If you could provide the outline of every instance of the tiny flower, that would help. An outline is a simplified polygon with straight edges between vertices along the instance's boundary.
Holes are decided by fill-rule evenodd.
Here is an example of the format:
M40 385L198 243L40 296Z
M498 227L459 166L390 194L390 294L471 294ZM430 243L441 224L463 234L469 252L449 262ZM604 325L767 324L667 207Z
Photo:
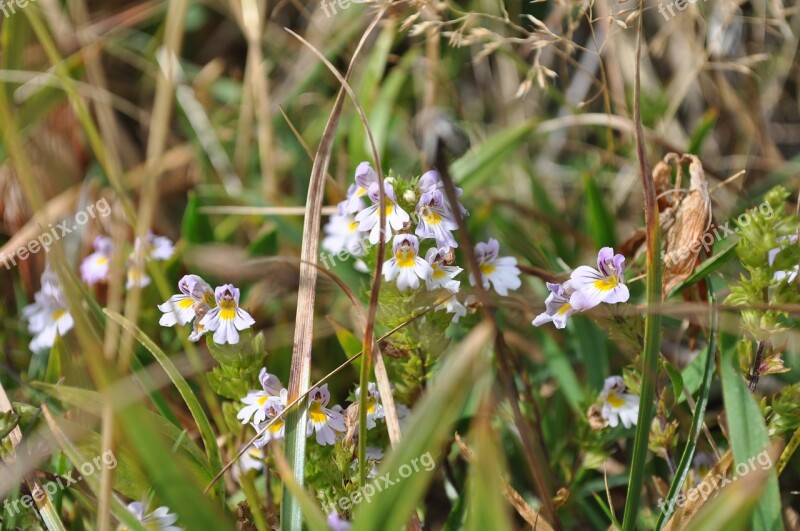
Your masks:
M637 420L639 408L639 396L626 393L624 379L619 376L611 376L605 380L604 386L599 398L602 403L601 416L608 421L612 428L617 426L621 422L626 429L637 424Z
M162 236L155 236L152 232L148 232L144 239L137 237L134 243L134 250L133 254L138 256L140 254L145 258L160 261L164 261L170 259L174 253L174 245L169 238Z
M532 323L535 326L539 326L552 321L556 328L562 329L566 327L566 319L577 311L570 305L569 298L571 294L571 288L568 282L563 284L547 283L547 287L551 292L545 301L546 310L535 318Z
M787 283L792 283L800 274L800 264L799 264L787 270L776 271L773 276L773 280L780 282L785 279ZM768 251L768 262L770 266L773 266L776 257L783 249L783 247L778 247ZM786 242L790 245L795 245L798 241L798 235L790 235L777 238L778 243Z
M380 238L379 187L377 183L372 183L369 188L369 196L374 204L357 213L355 220L359 223L358 231L369 231L369 241L373 244L377 244ZM409 215L401 208L396 203L396 199L392 185L384 182L386 223L385 230L385 240L388 241L392 236L392 228L396 231L402 229L406 223L410 221Z
M282 390L282 386L279 380L275 375L268 373L266 367L262 367L259 376L259 380L263 390L252 390L240 401L246 405L241 409L237 415L237 419L241 420L243 425L250 422L252 417L253 423L261 423L267 416L266 410L267 404L270 400L279 398Z
M251 327L255 322L249 313L239 307L240 290L231 284L226 284L215 289L215 298L218 306L212 309L201 319L200 324L204 327L204 331L214 331L213 340L219 344L238 344L239 338L238 331L244 330Z
M142 288L147 286L151 283L151 279L144 271L144 264L139 264L134 261L129 260L128 264L126 289L130 290L136 287Z
M140 502L133 502L127 506L127 510L134 515L139 522L141 522L146 529L161 531L181 531L181 528L173 525L177 522L178 517L170 512L167 507L160 507L151 513L145 514L146 510L144 504ZM119 526L118 531L127 531L128 528L124 526Z
M517 265L516 257L499 257L499 242L495 239L490 239L487 243L481 242L475 246L475 254L481 274L484 289L489 289L490 282L499 295L506 296L509 289L514 290L521 286L521 281L519 277L521 273ZM475 282L474 276L470 274L470 284L474 286Z
M346 199L339 203L338 207L340 215L357 213L365 207L362 198L368 193L371 183L378 183L378 175L368 162L361 162L357 167L355 173L355 183L348 188Z
M397 286L399 290L403 291L409 288L418 289L420 279L426 279L432 272L431 264L418 256L419 246L419 241L416 236L405 234L398 234L393 241L393 257L386 261L383 266L384 276L387 281L397 280Z
M412 203L417 200L416 199L416 195L414 191L410 189L407 189L403 194L403 200L407 202L408 203Z
M184 325L192 321L196 317L195 306L198 304L213 302L213 293L209 284L197 275L186 275L179 281L178 286L181 293L172 296L162 304L158 305L158 309L164 313L160 319L159 324L166 327L174 326L175 324Z
M258 472L263 471L265 455L264 449L256 446L251 446L244 452L232 468L232 474L234 478L238 480L241 475L252 470Z
M374 428L376 425L375 419L384 419L384 409L380 401L380 395L376 385L373 381L368 384L368 396L366 400L367 409L366 414L368 430ZM360 387L356 389L355 394L356 403L360 403Z
M29 345L32 352L51 348L55 342L56 336L63 336L74 326L74 322L69 311L54 272L47 266L41 277L41 290L34 294L34 302L22 309L23 318L28 321L28 331L35 335Z
M574 290L569 300L570 305L576 310L588 310L603 302L611 304L628 301L629 293L627 286L623 282L624 263L625 259L623 255L614 253L613 248L605 247L599 251L597 261L598 270L587 266L581 266L572 271L570 284Z
M438 190L423 193L417 206L418 224L414 233L421 238L435 238L436 246L447 251L458 245L451 232L459 228L450 210L446 205L442 192Z
M86 257L80 265L80 272L82 280L90 286L108 279L109 270L112 248L112 242L111 238L103 236L97 236L94 241L93 245L95 252Z
M429 170L421 176L417 184L417 191L420 197L439 190L444 195L444 185L441 179L439 172L435 170ZM461 203L457 204L462 215L463 216L469 215L466 209ZM463 193L462 189L456 186L456 197L460 198ZM448 211L452 212L452 209L449 203L445 205Z
M325 385L313 388L309 395L308 419L307 430L307 436L311 436L312 432L316 432L316 440L319 445L333 445L336 440L336 432L345 432L345 426L344 419L341 413L332 409L326 407L330 399L330 394L325 383Z
M375 447L367 447L365 454L367 465L370 469L367 473L367 479L374 479L377 475L377 463L383 458L384 454L382 449ZM351 470L357 470L359 461L356 456L351 465Z
M362 256L365 251L364 245L361 234L358 229L359 224L352 215L348 214L342 215L332 215L327 223L323 228L326 235L321 244L323 249L334 254L338 254L344 250L354 256Z
M288 391L282 388L278 396L267 401L265 405L266 416L263 422L251 424L258 432L265 430L261 437L253 443L258 448L262 448L267 445L270 441L283 439L285 435L285 419L281 416L287 404Z
M431 272L426 279L426 287L429 291L441 288L445 289L453 293L458 293L460 286L460 281L454 280L455 278L463 269L457 266L450 266L444 265L445 249L430 248L426 254L425 259L431 266Z
M467 313L467 309L465 305L458 301L457 296L453 295L450 299L435 308L438 310L444 309L449 313L455 314L454 315L450 323L458 323L461 317L464 317Z
M337 512L333 511L327 515L327 524L330 530L331 531L350 531L352 524L347 520L341 517Z

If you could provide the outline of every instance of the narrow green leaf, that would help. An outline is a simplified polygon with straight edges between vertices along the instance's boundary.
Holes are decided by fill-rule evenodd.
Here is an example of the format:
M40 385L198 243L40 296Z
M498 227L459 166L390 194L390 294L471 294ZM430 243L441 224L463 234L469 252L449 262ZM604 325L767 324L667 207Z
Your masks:
M200 202L196 194L192 190L188 194L188 200L182 221L181 232L182 238L191 244L200 244L214 241L213 234L213 230L208 215L199 213Z
M584 174L583 179L587 212L588 229L597 247L614 246L616 241L615 228L615 217L611 215L606 205L606 201L594 180L590 174Z

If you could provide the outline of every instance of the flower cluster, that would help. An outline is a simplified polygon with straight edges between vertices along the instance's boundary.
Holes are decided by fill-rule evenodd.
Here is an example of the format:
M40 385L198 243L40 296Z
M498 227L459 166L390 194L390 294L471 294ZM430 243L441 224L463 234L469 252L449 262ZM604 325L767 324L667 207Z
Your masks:
M145 504L141 502L134 502L127 505L127 510L142 524L145 529L149 529L161 531L182 531L182 528L174 525L178 519L177 515L170 512L169 508L165 507L159 507L153 511L148 513ZM128 527L120 526L116 531L127 531Z
M64 336L75 324L69 311L61 288L56 275L47 264L41 278L41 288L34 296L34 302L23 309L23 317L28 323L28 331L35 335L29 345L30 351L35 351L52 348L57 336Z
M580 266L573 271L569 280L563 284L547 283L550 293L545 302L546 310L534 319L532 323L536 327L551 321L558 328L564 328L568 317L575 313L588 310L602 303L611 304L625 302L629 299L629 291L624 282L624 256L620 254L614 254L613 248L605 247L599 251L597 259L597 269L587 266Z
M439 307L453 314L454 323L466 313L466 308L456 296L460 289L460 282L455 278L464 270L454 264L455 259L453 250L459 246L452 232L458 228L454 213L456 207L462 215L468 215L467 210L459 203L451 205L444 194L444 187L440 174L434 169L422 175L416 182L410 184L388 177L384 181L386 224L383 229L387 242L391 241L392 256L383 264L383 273L386 280L395 282L399 291L419 289L422 283L430 291L443 289L451 293L452 297ZM346 198L338 204L338 213L332 216L324 228L326 235L322 243L324 250L335 254L345 252L357 257L365 255L368 247L364 240L374 245L379 241L380 233L379 187L377 174L366 161L356 168L355 183L349 187ZM504 296L521 286L520 274L515 257L499 257L499 243L491 238L488 243L478 243L475 249L481 272L481 283L485 289L494 288L497 293ZM403 209L400 202L413 208L410 214ZM398 201L397 189L406 188ZM420 247L428 242L433 244L424 251ZM363 262L357 262L357 267L363 270ZM476 280L471 276L470 282L474 287ZM462 190L457 188L457 196L462 196Z
M256 448L262 448L272 440L284 439L284 419L282 414L287 405L288 392L275 375L268 373L265 366L259 373L260 390L252 390L240 401L245 405L238 411L237 418L244 424L249 423L258 432L265 430L261 437L255 442ZM326 384L312 389L308 395L307 411L308 415L307 428L307 438L314 434L318 445L333 445L343 438L346 430L342 407L338 405L328 407L331 397ZM380 394L375 383L369 383L367 391L367 430L376 427L376 420L384 418L384 411L380 398ZM360 388L356 388L355 394L357 403L360 395Z
M198 341L202 335L208 332L214 332L213 339L216 344L239 344L239 331L250 328L255 322L248 312L239 307L240 290L231 284L217 286L212 293L211 286L198 275L185 275L177 284L181 293L172 296L162 304L158 305L158 309L164 313L159 322L162 326L169 327L178 324L182 326L194 321L193 330L189 337L190 341Z
M136 238L133 251L129 255L127 262L127 276L126 289L131 289L136 286L145 287L151 283L151 279L145 272L146 262L150 260L163 261L170 259L173 255L175 250L172 241L163 236L156 236L151 232L144 238ZM103 235L96 237L93 243L94 252L85 258L80 266L81 278L90 286L108 280L110 262L114 245L111 238Z

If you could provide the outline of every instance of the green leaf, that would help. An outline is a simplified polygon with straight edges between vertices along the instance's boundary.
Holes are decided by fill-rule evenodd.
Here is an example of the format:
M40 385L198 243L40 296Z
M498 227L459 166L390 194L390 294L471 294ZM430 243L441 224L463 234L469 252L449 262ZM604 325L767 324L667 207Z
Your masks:
M731 446L736 465L743 463L749 467L748 460L757 456L769 448L769 438L761 409L738 371L737 338L728 334L722 334L721 344L722 356L720 363L724 402ZM763 494L758 501L751 522L752 529L782 529L780 492L776 472L772 468L768 471ZM733 327L723 326L723 330L734 330L736 325L732 322Z
M200 244L214 241L213 230L208 215L199 213L200 202L197 196L193 191L188 192L188 200L182 221L181 230L182 238L191 244Z
M412 512L425 493L427 485L433 477L433 467L418 465L436 461L433 454L438 453L443 443L452 435L452 425L456 421L471 388L482 378L487 378L490 373L485 348L492 336L492 330L487 322L482 322L462 341L453 350L427 392L417 404L404 429L406 435L384 460L378 471L378 477L388 473L395 484L379 489L370 502L359 505L356 509L353 525L353 530L370 529L399 529L406 524ZM406 465L411 468L416 461L418 469L404 478L400 477L400 468Z
M681 372L676 368L667 360L662 358L662 365L670 378L676 403L679 397L683 395L684 384Z
M57 335L52 348L51 348L47 366L44 378L44 381L48 383L57 383L63 374L64 359L66 361L69 357L64 340L61 335Z
M606 202L603 197L593 178L590 174L584 174L583 181L585 192L586 206L588 210L588 229L597 247L614 246L616 241L615 228L615 218L611 214L606 206Z
M582 387L574 371L566 354L560 346L546 333L542 332L537 329L534 333L540 340L542 349L545 355L546 362L552 376L559 385L559 390L563 393L572 409L577 413L582 414L582 405L585 399Z
M273 229L274 230L267 231L258 236L247 248L247 254L252 257L261 256L274 256L278 254L278 231Z
M496 435L491 428L488 417L477 421L477 425L473 431L475 440L474 457L470 464L467 482L467 516L464 529L469 530L482 531L488 529L513 529L509 516L508 507L502 495L505 487L502 475L505 465L496 441Z

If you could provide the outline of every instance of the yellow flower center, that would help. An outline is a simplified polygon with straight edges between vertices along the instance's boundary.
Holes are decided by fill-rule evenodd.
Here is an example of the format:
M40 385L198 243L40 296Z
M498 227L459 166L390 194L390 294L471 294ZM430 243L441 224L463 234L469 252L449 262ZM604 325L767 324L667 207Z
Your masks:
M483 263L485 264L481 264L480 269L482 274L487 276L489 275L496 270L495 266L489 263Z
M182 309L186 309L192 307L194 302L191 298L185 298L187 299L183 299L178 303L178 307Z
M622 398L618 397L616 393L613 391L608 394L607 401L611 406L615 408L619 408L623 406L625 402Z
M236 314L235 309L236 306L234 300L229 300L223 299L220 303L221 310L219 315L221 319L226 320L233 320Z
M558 311L558 315L565 315L571 308L570 304L568 303L560 307Z
M284 424L283 419L279 417L270 427L269 425L268 431L275 433L279 432L282 428Z
M269 399L269 395L265 395L260 397L257 399L257 402L259 406L263 406L267 401Z
M60 309L53 312L51 318L52 316L53 321L57 321L66 314L66 310Z
M354 232L358 229L359 223L355 221L351 221L353 222L350 222L349 227L348 226L350 232Z
M376 408L376 401L371 395L367 400L367 413L370 414L374 413Z
M433 272L432 277L435 279L440 279L446 276L446 271L445 271L437 265L433 265Z
M601 291L609 291L613 289L619 285L619 278L615 275L611 276L603 279L597 280L593 283L595 287Z
M309 408L309 417L314 424L327 422L327 416L323 410L323 407L321 403L314 401L313 400Z
M415 263L416 256L412 248L401 248L396 252L395 256L398 266L404 268L413 267Z
M428 209L427 213L423 216L426 222L431 225L436 225L441 224L442 218L439 214L432 210Z
M109 261L108 257L104 256L100 255L102 256L97 257L95 261L96 265L100 266L105 265Z

